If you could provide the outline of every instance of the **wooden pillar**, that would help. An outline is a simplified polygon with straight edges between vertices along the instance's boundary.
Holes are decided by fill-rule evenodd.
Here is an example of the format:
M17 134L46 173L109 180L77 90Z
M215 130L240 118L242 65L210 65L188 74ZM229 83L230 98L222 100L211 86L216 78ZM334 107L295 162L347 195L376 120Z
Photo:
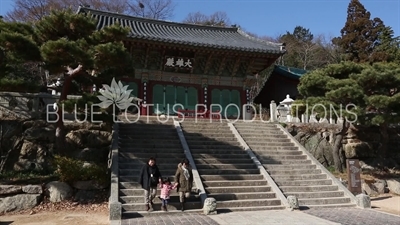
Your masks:
M148 115L149 110L147 104L149 103L148 100L148 84L147 80L144 80L142 83L141 88L143 103L141 105L141 111L140 115Z

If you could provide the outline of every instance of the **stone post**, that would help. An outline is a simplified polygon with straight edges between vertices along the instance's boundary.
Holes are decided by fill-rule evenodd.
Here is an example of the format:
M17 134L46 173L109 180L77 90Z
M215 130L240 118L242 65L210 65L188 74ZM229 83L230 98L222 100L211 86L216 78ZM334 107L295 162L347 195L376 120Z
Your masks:
M277 108L276 104L272 99L270 106L270 122L277 122L277 113L276 115L277 111L276 113Z

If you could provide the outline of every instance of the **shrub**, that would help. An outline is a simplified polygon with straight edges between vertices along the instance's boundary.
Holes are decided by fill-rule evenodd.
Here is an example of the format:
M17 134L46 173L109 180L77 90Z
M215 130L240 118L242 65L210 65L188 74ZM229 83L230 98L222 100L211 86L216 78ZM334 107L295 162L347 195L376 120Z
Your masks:
M40 86L33 82L28 81L21 79L20 79L0 78L0 91L22 92L37 92L40 90Z
M91 164L86 166L84 161L79 160L68 157L55 155L54 164L56 167L56 173L59 177L62 182L72 183L76 181L83 181L94 180L102 184L106 184L109 180L109 174L108 169L106 164Z

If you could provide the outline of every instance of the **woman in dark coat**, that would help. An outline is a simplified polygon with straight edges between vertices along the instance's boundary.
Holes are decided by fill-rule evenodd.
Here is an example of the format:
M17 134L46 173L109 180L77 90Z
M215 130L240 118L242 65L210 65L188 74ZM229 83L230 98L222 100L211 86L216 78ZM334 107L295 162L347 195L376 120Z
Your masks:
M146 211L150 211L150 206L153 206L153 200L155 197L157 192L157 188L158 184L162 182L161 178L162 178L161 174L156 164L156 160L153 158L149 158L148 163L142 167L139 178L139 183L145 191L145 197Z
M179 193L181 207L181 211L184 211L184 205L186 198L190 198L190 193L192 189L193 183L193 179L192 168L191 168L188 160L186 159L185 159L179 164L175 174L175 185L177 185L177 190Z

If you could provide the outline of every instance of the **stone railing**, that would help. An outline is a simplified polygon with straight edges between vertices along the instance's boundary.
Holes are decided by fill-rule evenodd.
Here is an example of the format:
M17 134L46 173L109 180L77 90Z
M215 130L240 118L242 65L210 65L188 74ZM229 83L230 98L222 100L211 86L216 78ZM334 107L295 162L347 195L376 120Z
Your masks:
M18 118L38 118L42 113L46 113L48 111L54 111L52 105L58 101L59 97L58 95L53 95L45 93L30 93L8 92L0 92L0 116L7 114L13 115ZM82 96L77 96L69 95L67 99L78 99Z

